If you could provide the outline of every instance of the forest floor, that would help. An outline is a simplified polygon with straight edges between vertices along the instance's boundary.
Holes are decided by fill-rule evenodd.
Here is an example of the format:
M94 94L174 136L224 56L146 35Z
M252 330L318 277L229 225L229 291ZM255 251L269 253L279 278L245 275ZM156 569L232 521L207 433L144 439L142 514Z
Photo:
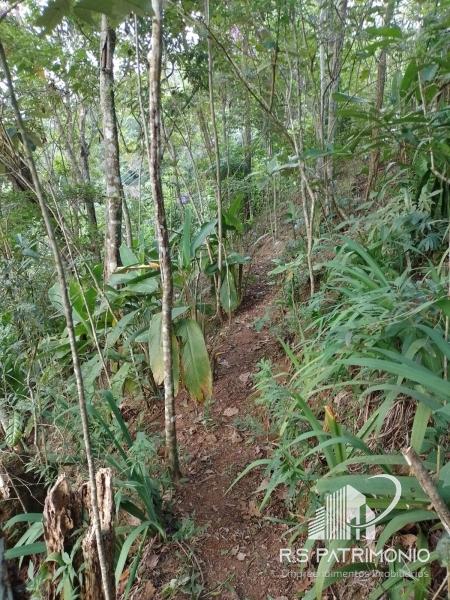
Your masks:
M279 561L279 550L287 545L286 525L274 523L270 518L283 518L283 491L275 492L269 508L261 515L258 508L265 483L261 469L254 470L229 489L242 470L253 461L270 455L273 445L263 410L254 403L253 376L261 359L270 359L282 369L283 358L279 345L266 324L255 328L255 323L273 322L274 314L267 320L268 310L275 314L278 309L273 305L278 289L269 283L267 274L273 266L271 260L283 250L282 241L275 244L270 240L257 251L250 268L249 281L243 302L230 323L225 323L213 338L216 363L212 403L205 412L186 398L179 403L178 430L181 456L186 457L183 466L184 481L176 488L172 501L177 519L190 519L195 525L195 532L184 543L147 547L141 570L141 580L135 598L146 600L161 598L218 598L225 600L292 600L300 590L301 582L283 576L283 567Z

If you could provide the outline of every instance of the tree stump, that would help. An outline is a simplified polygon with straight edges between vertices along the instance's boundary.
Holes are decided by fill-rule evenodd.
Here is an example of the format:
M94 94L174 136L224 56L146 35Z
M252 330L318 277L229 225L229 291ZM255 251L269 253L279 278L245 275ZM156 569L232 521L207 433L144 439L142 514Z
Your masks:
M110 589L115 591L114 570L114 532L113 528L114 510L114 504L112 484L112 474L111 469L99 469L96 475L97 491L101 531L104 543L105 555L108 561L107 568L110 578ZM87 483L82 487L83 504L89 511L91 524L82 543L83 562L85 566L81 596L82 600L98 600L103 598L103 589L94 528L91 510L90 496Z
M76 541L71 534L83 525L83 517L88 515L90 523L81 545L82 555L74 558L76 569L84 563L80 599L85 600L101 600L103 596L103 589L94 528L92 518L89 484L85 483L78 492L73 492L65 475L61 474L46 496L43 517L45 542L47 547L47 554L66 552L70 553ZM107 567L110 578L111 588L114 591L114 532L113 528L114 510L114 505L112 483L112 473L110 469L99 469L96 476L97 488L97 499L99 507L100 523L108 562ZM59 581L48 582L48 600L55 600L59 597L56 591ZM49 568L53 574L56 569L56 563L51 563Z

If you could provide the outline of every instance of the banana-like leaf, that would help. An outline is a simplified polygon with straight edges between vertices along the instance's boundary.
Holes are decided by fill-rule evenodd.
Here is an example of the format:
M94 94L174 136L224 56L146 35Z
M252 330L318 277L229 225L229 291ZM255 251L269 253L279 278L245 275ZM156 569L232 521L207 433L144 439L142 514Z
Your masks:
M229 270L228 269L221 286L220 293L220 301L223 309L228 313L230 313L236 309L239 304L239 300L237 292L233 274Z
M150 365L154 379L157 385L162 385L164 381L164 364L162 346L161 323L162 312L154 315L150 324L148 337L149 341L149 345ZM179 348L176 336L172 333L172 369L174 389L175 396L178 392L180 373L180 363Z
M176 333L182 340L181 351L181 364L183 380L186 387L191 396L200 402L205 401L210 399L212 395L212 372L203 334L201 329L196 321L192 319L183 319L177 324Z
M123 266L127 267L128 266L135 265L139 263L138 259L134 253L129 247L124 244L122 244L119 249L121 261Z
M207 237L213 233L215 229L217 223L217 219L216 219L203 224L198 232L191 242L191 255L194 256L198 248L203 244Z

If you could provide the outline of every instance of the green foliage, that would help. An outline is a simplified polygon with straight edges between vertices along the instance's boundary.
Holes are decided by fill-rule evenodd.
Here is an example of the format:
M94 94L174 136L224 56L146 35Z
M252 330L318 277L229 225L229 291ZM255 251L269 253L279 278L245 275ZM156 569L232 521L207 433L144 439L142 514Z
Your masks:
M314 499L348 480L366 490L375 509L384 506L389 498L376 479L366 480L372 472L401 473L405 493L397 510L383 526L379 541L394 540L405 524L417 521L417 544L435 549L428 529L440 527L415 479L407 476L399 446L407 441L423 456L426 468L436 475L442 495L448 497L448 327L450 304L448 296L449 140L449 7L444 3L301 3L290 2L210 3L216 123L211 123L205 25L201 8L190 0L164 4L164 45L162 182L170 240L174 293L172 344L175 393L183 386L199 402L212 400L212 374L204 336L220 306L230 319L240 304L254 242L263 232L286 238L286 224L294 238L270 274L283 279L276 333L291 364L285 376L274 375L270 361L262 361L256 379L258 398L278 436L273 454L246 468L264 467L268 482L261 501L265 507L278 486L287 486L289 507L293 509L299 494L314 487ZM161 279L144 145L148 91L145 76L152 11L149 0L31 0L2 18L2 36L30 143L64 259L97 461L114 467L117 506L139 520L137 527L118 526L117 581L130 566L124 597L130 595L148 535L167 533L161 501L167 479L157 454L158 441L144 433L148 407L159 404L164 374L161 343ZM0 419L2 434L0 451L24 456L29 469L47 486L65 465L80 465L80 427L69 344L50 248L42 225L10 100L2 89L3 108L0 132ZM98 71L100 14L106 14L116 34L115 97L123 189L134 241L120 247L120 265L107 282L103 281L102 248L105 229L103 139L99 134ZM414 579L406 565L394 565L405 571L369 592L372 599L384 596L425 598L430 589L431 568L422 566L423 577ZM42 551L41 522L25 515L31 527L8 556L27 557ZM77 594L74 556L54 556L60 591L69 598ZM183 593L198 597L206 591L191 570L176 577L163 591L168 598ZM305 597L322 596L340 573L321 561L315 587ZM28 574L37 595L48 575L48 563L36 571L30 561ZM218 142L222 213L217 219L214 141ZM307 264L313 258L317 292L306 301ZM218 273L218 222L222 224L222 273ZM270 324L276 311L255 322L257 329ZM375 165L374 182L366 194L367 172ZM308 212L313 213L309 240L306 224ZM294 522L293 536L302 533Z
M385 509L393 499L383 482L369 477L375 467L399 478L402 489L400 502L384 523L377 545L378 550L408 523L421 523L424 532L427 522L438 522L437 514L429 510L429 500L414 477L398 473L406 463L398 447L387 452L379 440L396 405L403 402L413 407L413 418L402 425L397 444L406 445L405 437L415 450L426 455L424 466L432 472L447 471L449 463L441 463L450 417L449 409L450 388L443 370L450 356L450 349L445 332L446 287L434 271L411 265L401 272L395 253L379 253L380 242L391 250L398 241L394 238L380 238L372 231L370 244L341 237L333 259L325 263L325 273L320 293L311 299L303 314L312 320L308 327L299 326L300 340L293 346L283 344L291 364L291 372L287 385L281 385L273 375L270 364L262 361L257 379L258 402L263 403L279 431L280 439L270 458L255 461L244 470L236 481L255 468L264 468L268 481L261 503L261 508L267 505L274 490L280 486L287 486L289 499L293 499L308 486L322 497L346 484L351 484L367 496L369 507ZM305 597L318 599L336 579L328 575L336 566L324 556L318 567L314 587ZM357 414L368 398L377 399L365 422L355 425L355 416L343 411L338 399L342 392ZM405 575L389 581L392 592L417 589L407 576L413 565L399 565ZM438 489L445 501L450 501L448 487L440 480ZM273 273L289 276L290 266L280 266ZM426 573L433 558L415 567ZM421 241L416 230L417 239L408 242L410 248L419 246ZM294 537L302 534L303 526L293 526ZM378 598L383 588L377 586L371 597ZM398 221L409 234L408 219ZM410 255L420 264L422 256L418 253ZM442 250L442 238L436 249Z

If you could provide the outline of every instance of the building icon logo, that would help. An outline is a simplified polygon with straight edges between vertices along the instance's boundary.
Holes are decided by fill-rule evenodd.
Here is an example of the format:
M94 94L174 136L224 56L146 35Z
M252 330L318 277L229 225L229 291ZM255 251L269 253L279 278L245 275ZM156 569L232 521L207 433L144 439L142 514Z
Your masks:
M370 540L375 539L375 525L391 512L397 504L401 495L401 485L398 479L391 475L376 475L368 479L382 478L390 480L394 485L395 491L393 499L389 505L378 517L367 504L366 496L350 485L346 485L325 497L325 506L318 509L308 528L308 538L315 540L351 540L353 536L356 540L360 540L362 531L365 530L365 539Z

